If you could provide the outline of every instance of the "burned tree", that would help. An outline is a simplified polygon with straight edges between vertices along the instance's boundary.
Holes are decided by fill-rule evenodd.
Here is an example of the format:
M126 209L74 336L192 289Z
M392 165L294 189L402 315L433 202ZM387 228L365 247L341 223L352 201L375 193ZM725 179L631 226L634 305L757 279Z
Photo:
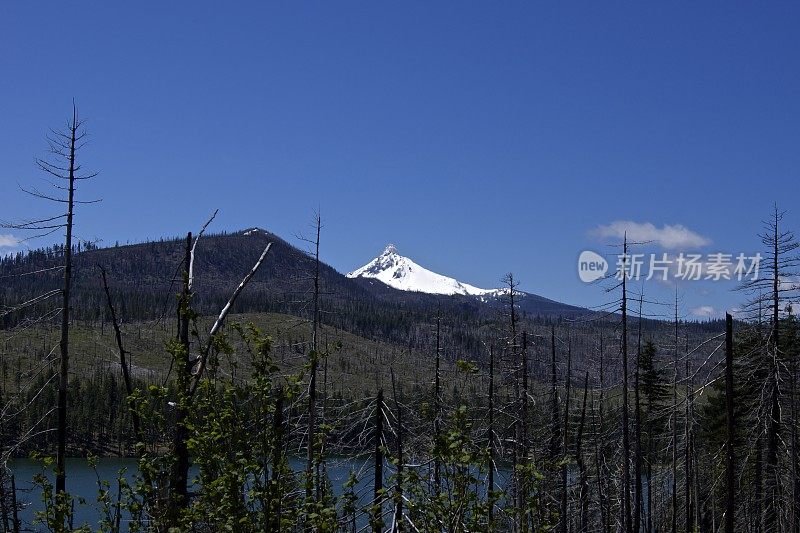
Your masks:
M622 326L621 339L622 369L623 378L622 387L622 446L623 450L622 467L622 515L623 529L629 533L632 531L630 492L630 447L629 424L629 410L628 389L629 385L628 372L628 338L627 289L627 280L629 276L628 267L628 247L627 236L625 236L623 247L623 256L621 268L621 281L622 295L621 304Z
M761 397L756 410L757 422L766 418L766 447L764 454L763 530L768 532L784 529L789 526L781 522L781 504L785 499L790 501L794 510L797 506L798 493L796 480L792 480L792 495L786 498L783 494L779 449L784 438L783 433L782 405L791 391L786 390L782 383L790 381L789 356L782 340L784 323L791 312L791 307L784 307L799 292L796 284L786 282L796 277L800 261L797 250L800 246L793 233L782 228L784 214L775 205L771 218L763 223L763 231L760 235L761 241L765 247L766 277L755 276L740 287L752 297L744 309L751 319L757 311L760 317L761 309L766 308L770 311L771 321L769 330L762 355L753 363L762 366L766 375L765 392ZM790 469L796 470L797 453L792 449ZM790 516L796 516L797 512L791 511Z
M522 412L523 401L522 399L521 376L524 372L520 358L518 340L518 319L515 298L518 284L515 280L513 273L508 273L502 280L508 292L506 303L508 307L508 328L507 349L512 368L510 377L513 385L514 397L514 436L512 452L512 481L511 486L512 498L515 503L515 524L520 525L523 520L523 499L524 489L521 482L520 467L523 457L522 446L525 418Z
M319 353L318 339L320 308L320 263L319 254L320 238L322 223L318 213L315 217L315 227L316 237L313 242L314 250L314 265L312 303L312 332L311 349L309 355L309 368L308 409L307 434L306 483L306 500L311 503L312 499L319 500L321 487L317 465L319 459L316 451L317 413L317 373L320 354Z
M735 460L736 456L734 446L735 437L734 420L734 399L733 352L733 320L730 314L726 312L726 348L725 353L726 357L725 378L726 420L726 455L725 478L726 487L725 506L725 533L733 533L735 529Z
M34 238L45 236L64 229L64 240L62 265L63 275L61 290L48 294L47 299L59 292L61 297L58 383L57 404L57 437L55 491L58 502L56 522L63 523L66 500L66 459L68 435L67 418L70 363L70 316L73 279L73 256L76 239L74 233L74 221L75 205L94 203L100 200L81 201L75 198L76 183L94 178L97 173L83 171L78 155L88 142L84 120L80 118L77 107L73 101L71 117L63 130L51 130L47 136L48 148L47 156L36 160L37 167L46 175L44 179L54 192L46 192L34 187L21 189L33 197L56 203L64 207L65 212L53 216L14 223L4 223L3 227L32 233Z

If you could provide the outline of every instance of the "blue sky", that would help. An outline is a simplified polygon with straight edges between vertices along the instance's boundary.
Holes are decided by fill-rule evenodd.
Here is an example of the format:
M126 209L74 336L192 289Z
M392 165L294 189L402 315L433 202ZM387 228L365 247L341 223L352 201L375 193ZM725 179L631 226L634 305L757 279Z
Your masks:
M103 203L79 208L77 234L109 244L175 235L197 228L218 207L217 230L262 226L287 238L308 229L314 210L320 208L325 225L322 250L325 260L343 272L364 264L391 242L421 265L478 286L491 287L508 271L514 271L523 289L575 304L598 305L609 296L577 279L576 258L585 248L608 252L596 228L621 221L682 227L706 240L700 251L753 252L758 249L757 231L775 201L789 212L786 225L800 230L800 97L800 3L676 2L665 3L531 2L248 2L57 3L5 2L0 5L0 219L47 213L50 207L23 196L16 185L39 179L32 160L43 152L46 129L63 124L74 96L88 122L93 144L84 151L85 164L102 174L78 192L84 198L103 197ZM699 307L731 308L743 297L724 284L680 287L684 315ZM669 299L669 287L652 286L653 298Z

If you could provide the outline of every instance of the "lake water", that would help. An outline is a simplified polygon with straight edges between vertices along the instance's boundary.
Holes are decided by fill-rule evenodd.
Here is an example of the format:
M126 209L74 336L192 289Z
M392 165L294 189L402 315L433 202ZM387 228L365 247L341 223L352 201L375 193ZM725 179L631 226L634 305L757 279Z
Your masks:
M98 459L95 469L90 467L87 460L82 458L67 459L67 491L75 497L74 526L89 524L95 531L102 515L100 508L96 501L98 490L97 479L108 480L111 484L112 495L116 496L116 484L112 481L117 479L119 470L126 469L126 477L131 484L137 471L136 459L114 458ZM33 484L34 475L43 473L41 462L28 459L14 459L8 464L15 476L19 502L25 502L25 508L19 515L23 531L41 531L42 527L33 525L36 512L44 509L41 499L41 489ZM369 458L362 459L333 459L326 463L328 474L334 491L338 496L352 469L360 481L355 490L367 498L371 496L372 477ZM290 458L290 466L296 471L303 471L305 464L304 459ZM78 496L88 501L85 505L79 505L77 501ZM52 472L44 472L53 483Z

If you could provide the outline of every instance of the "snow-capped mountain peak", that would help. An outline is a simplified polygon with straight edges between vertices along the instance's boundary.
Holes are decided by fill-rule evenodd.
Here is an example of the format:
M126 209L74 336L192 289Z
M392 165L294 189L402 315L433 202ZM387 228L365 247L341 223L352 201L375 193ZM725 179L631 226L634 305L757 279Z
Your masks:
M412 260L399 254L395 245L389 244L379 256L360 268L347 274L348 278L369 278L376 279L396 289L408 291L448 295L466 295L481 296L496 292L496 289L483 289L460 282L455 279L433 272L419 265Z

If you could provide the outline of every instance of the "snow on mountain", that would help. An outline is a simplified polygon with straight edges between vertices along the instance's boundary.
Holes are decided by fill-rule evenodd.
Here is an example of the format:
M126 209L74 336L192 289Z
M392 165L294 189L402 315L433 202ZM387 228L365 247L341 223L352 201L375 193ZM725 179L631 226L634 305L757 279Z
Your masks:
M390 243L380 255L362 267L347 274L347 278L369 278L376 279L396 289L433 294L452 295L488 296L499 294L497 289L483 289L460 282L455 279L433 272L419 265L410 259L399 254L395 246Z

